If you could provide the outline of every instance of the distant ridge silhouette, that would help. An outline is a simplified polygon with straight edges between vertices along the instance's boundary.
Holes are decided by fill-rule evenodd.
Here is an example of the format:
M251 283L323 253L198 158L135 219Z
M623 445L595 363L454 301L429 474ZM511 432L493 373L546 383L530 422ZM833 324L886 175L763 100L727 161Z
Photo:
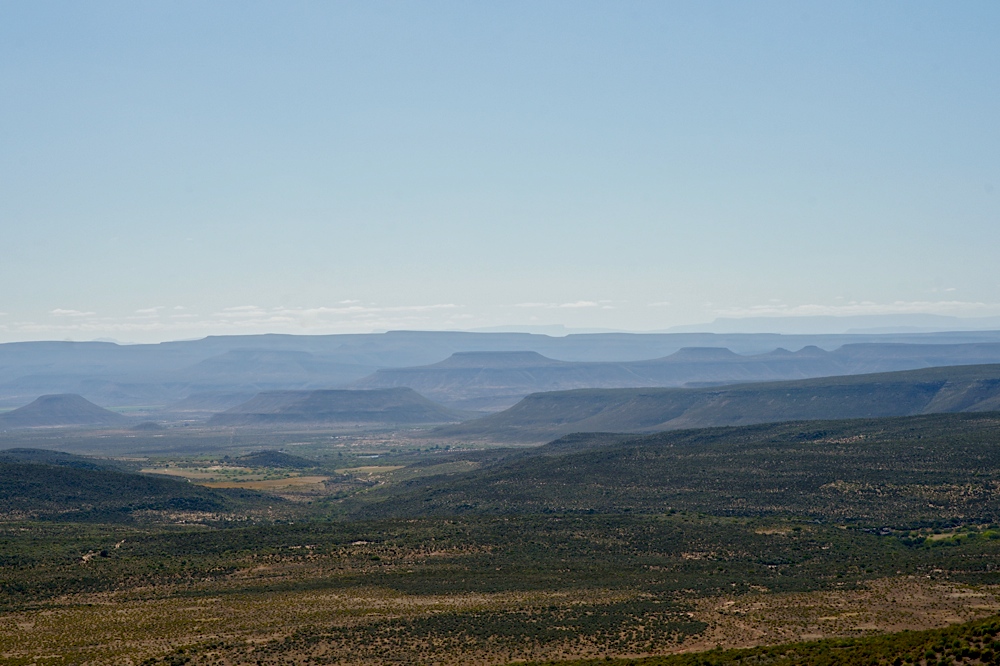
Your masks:
M531 394L510 409L481 418L435 429L433 436L468 437L499 441L543 441L574 432L646 432L718 426L734 426L794 420L817 419L873 418L940 413L1000 411L1000 364L942 367L885 373L828 377L794 381L743 384L704 388L651 388L585 389Z
M324 390L263 392L246 402L214 416L209 420L208 425L263 425L288 423L305 424L312 423L369 424L375 423L396 424L420 424L457 422L469 416L450 409L429 400L408 387L376 390Z
M120 414L100 407L76 394L54 394L41 396L29 404L4 414L0 414L0 428L18 428L64 426L116 426L126 424L129 420Z

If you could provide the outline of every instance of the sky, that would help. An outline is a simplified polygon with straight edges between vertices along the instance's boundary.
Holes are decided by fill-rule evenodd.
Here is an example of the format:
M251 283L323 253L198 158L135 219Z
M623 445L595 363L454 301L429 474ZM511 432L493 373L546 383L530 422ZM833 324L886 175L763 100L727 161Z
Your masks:
M154 341L236 333L326 333L551 325L645 331L736 317L931 313L969 317L1000 316L1000 2L714 2L710 1L296 2L13 0L0 3L0 341L48 339Z

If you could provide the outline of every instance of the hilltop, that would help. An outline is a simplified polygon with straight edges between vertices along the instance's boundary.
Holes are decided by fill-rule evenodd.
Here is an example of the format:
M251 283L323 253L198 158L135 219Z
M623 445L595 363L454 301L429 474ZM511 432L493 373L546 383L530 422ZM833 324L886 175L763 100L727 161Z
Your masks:
M244 403L214 416L208 421L208 425L333 424L353 425L366 424L426 424L454 422L464 419L465 415L433 402L408 387L376 390L329 390L264 392Z
M477 438L501 441L544 441L572 432L650 432L687 428L810 419L872 418L937 413L1000 410L1000 365L934 367L920 370L693 389L654 388L638 389L592 389L532 394L508 410L434 431L437 436Z
M100 407L76 394L42 395L29 404L4 414L0 414L0 428L19 428L57 426L119 426L127 423L128 419L120 414Z

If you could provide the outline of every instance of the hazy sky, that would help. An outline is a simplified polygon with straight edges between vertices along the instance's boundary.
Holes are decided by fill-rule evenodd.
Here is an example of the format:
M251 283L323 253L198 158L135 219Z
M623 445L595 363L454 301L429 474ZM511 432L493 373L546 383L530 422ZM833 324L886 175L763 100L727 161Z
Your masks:
M353 332L399 328L429 329L538 324L647 330L742 315L922 312L975 316L1000 315L1000 2L544 2L58 2L10 0L0 7L0 340L113 338L145 341L234 332Z

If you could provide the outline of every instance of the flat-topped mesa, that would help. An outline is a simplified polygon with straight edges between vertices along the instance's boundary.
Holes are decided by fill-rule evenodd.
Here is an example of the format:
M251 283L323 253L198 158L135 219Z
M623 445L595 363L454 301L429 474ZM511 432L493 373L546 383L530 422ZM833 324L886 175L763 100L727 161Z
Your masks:
M662 359L664 361L684 361L701 362L734 361L745 360L748 358L733 352L727 348L719 347L685 347L672 354Z
M98 406L77 394L53 394L40 396L32 402L5 414L0 414L0 428L20 428L66 426L119 426L127 423L128 419L122 415Z
M781 359L798 359L811 358L824 359L831 356L831 352L826 351L814 345L808 345L797 351L791 351L781 347L777 348L770 352L754 356L753 358L762 359L772 358Z
M456 352L446 359L437 363L425 366L418 366L418 368L504 368L541 367L563 365L567 365L567 362L549 358L533 351L474 351L470 352Z

